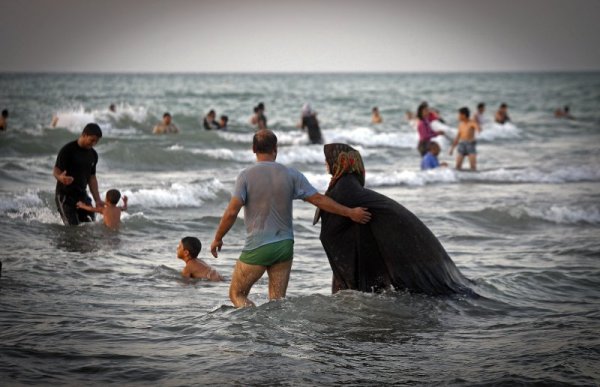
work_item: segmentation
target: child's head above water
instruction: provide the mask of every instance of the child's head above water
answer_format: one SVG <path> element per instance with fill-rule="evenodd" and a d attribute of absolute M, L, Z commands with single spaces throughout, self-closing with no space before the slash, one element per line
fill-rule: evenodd
<path fill-rule="evenodd" d="M 177 254 L 178 258 L 184 259 L 188 256 L 193 259 L 197 258 L 200 252 L 202 247 L 201 243 L 199 239 L 195 237 L 187 236 L 182 239 L 179 245 L 177 250 Z"/>
<path fill-rule="evenodd" d="M 112 189 L 106 192 L 106 199 L 105 201 L 113 205 L 117 205 L 121 197 L 121 193 L 117 190 L 116 189 Z"/>
<path fill-rule="evenodd" d="M 470 111 L 467 107 L 463 107 L 458 110 L 459 114 L 459 119 L 464 120 L 468 120 L 470 116 Z"/>
<path fill-rule="evenodd" d="M 428 148 L 429 152 L 436 156 L 440 154 L 441 149 L 439 144 L 435 142 L 430 142 Z"/>

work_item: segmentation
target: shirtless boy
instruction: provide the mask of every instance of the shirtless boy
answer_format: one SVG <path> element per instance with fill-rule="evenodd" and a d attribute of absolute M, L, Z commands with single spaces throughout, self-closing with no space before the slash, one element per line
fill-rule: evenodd
<path fill-rule="evenodd" d="M 172 124 L 172 119 L 171 114 L 167 112 L 162 115 L 164 116 L 163 117 L 162 122 L 159 123 L 154 127 L 153 132 L 155 134 L 179 133 L 179 129 L 173 122 Z"/>
<path fill-rule="evenodd" d="M 480 127 L 476 122 L 470 119 L 470 110 L 466 107 L 459 109 L 459 122 L 457 135 L 452 144 L 449 154 L 452 155 L 455 148 L 458 144 L 458 154 L 456 160 L 456 169 L 461 171 L 463 161 L 465 156 L 468 156 L 471 170 L 476 170 L 476 150 L 475 131 L 480 132 Z"/>
<path fill-rule="evenodd" d="M 123 196 L 123 201 L 124 205 L 121 207 L 116 207 L 121 198 L 121 194 L 117 189 L 112 189 L 107 191 L 105 199 L 104 206 L 99 208 L 97 207 L 93 207 L 81 201 L 77 202 L 77 208 L 83 209 L 90 212 L 96 212 L 103 215 L 103 221 L 106 227 L 115 230 L 119 228 L 120 224 L 120 219 L 122 211 L 126 211 L 128 199 L 127 196 Z"/>
<path fill-rule="evenodd" d="M 198 238 L 188 236 L 183 238 L 180 242 L 177 248 L 177 258 L 181 259 L 187 264 L 182 271 L 182 276 L 188 278 L 200 278 L 207 279 L 211 281 L 222 281 L 223 277 L 214 269 L 199 258 L 197 258 L 201 250 L 202 245 Z"/>

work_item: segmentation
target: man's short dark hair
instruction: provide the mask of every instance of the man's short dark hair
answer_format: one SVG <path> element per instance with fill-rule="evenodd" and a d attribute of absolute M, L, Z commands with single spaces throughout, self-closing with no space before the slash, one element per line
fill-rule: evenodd
<path fill-rule="evenodd" d="M 509 106 L 507 104 L 503 102 L 502 104 L 501 102 L 500 108 L 506 108 Z"/>
<path fill-rule="evenodd" d="M 467 107 L 463 107 L 459 109 L 459 113 L 465 115 L 468 119 L 470 116 L 470 111 Z"/>
<path fill-rule="evenodd" d="M 202 245 L 199 239 L 195 237 L 187 236 L 182 239 L 181 242 L 184 250 L 187 250 L 192 258 L 197 258 L 201 250 L 202 246 Z"/>
<path fill-rule="evenodd" d="M 264 153 L 269 154 L 276 150 L 277 142 L 277 138 L 275 134 L 270 130 L 266 129 L 258 130 L 254 135 L 253 140 L 253 153 Z"/>
<path fill-rule="evenodd" d="M 481 102 L 479 104 L 478 102 L 477 108 L 480 109 L 485 107 L 485 103 Z"/>
<path fill-rule="evenodd" d="M 121 193 L 117 190 L 115 189 L 111 189 L 106 193 L 106 197 L 108 201 L 108 202 L 114 205 L 117 205 L 121 197 Z"/>
<path fill-rule="evenodd" d="M 84 128 L 82 132 L 82 135 L 93 136 L 100 138 L 102 137 L 102 132 L 100 126 L 95 123 L 88 123 Z"/>
<path fill-rule="evenodd" d="M 208 115 L 215 115 L 216 114 L 215 110 L 213 110 L 211 109 L 208 113 Z"/>
<path fill-rule="evenodd" d="M 2 117 L 7 118 L 9 115 L 9 113 L 7 109 L 2 110 L 2 114 L 1 112 Z"/>
<path fill-rule="evenodd" d="M 167 117 L 171 117 L 171 114 L 169 112 L 165 112 L 163 115 L 163 118 Z"/>
<path fill-rule="evenodd" d="M 265 106 L 263 102 L 260 102 L 257 106 L 258 109 L 260 110 L 264 110 L 265 108 Z"/>

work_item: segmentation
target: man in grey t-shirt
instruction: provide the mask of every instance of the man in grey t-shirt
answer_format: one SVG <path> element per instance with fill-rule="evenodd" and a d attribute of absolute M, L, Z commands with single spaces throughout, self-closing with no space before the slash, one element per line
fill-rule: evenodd
<path fill-rule="evenodd" d="M 309 183 L 303 174 L 296 170 L 275 162 L 277 155 L 277 138 L 271 130 L 264 129 L 256 132 L 253 139 L 253 151 L 256 155 L 257 163 L 241 172 L 238 176 L 232 198 L 220 222 L 211 246 L 212 255 L 216 258 L 223 244 L 222 239 L 234 224 L 240 210 L 244 206 L 244 220 L 247 232 L 245 245 L 235 267 L 231 282 L 229 296 L 235 307 L 242 307 L 255 305 L 247 297 L 252 286 L 267 271 L 269 278 L 269 298 L 273 300 L 285 297 L 293 260 L 293 245 L 292 202 L 295 198 L 307 201 L 325 211 L 347 217 L 358 223 L 366 224 L 372 215 L 364 208 L 348 208 L 321 194 Z"/>

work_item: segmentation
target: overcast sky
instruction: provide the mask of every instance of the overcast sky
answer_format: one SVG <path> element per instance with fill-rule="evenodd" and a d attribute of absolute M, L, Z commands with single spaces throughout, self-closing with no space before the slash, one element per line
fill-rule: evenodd
<path fill-rule="evenodd" d="M 600 70 L 600 0 L 432 0 L 398 1 L 311 0 L 295 1 L 276 0 L 158 1 L 130 0 L 0 0 L 0 71 L 169 72 L 352 72 L 380 71 L 391 72 L 416 71 L 519 71 Z"/>

